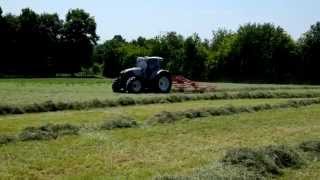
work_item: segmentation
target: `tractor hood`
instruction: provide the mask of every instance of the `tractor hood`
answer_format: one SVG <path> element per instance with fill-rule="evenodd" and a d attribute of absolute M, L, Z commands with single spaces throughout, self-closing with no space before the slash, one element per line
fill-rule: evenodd
<path fill-rule="evenodd" d="M 139 67 L 134 67 L 132 68 L 126 69 L 122 71 L 121 70 L 121 74 L 130 73 L 128 72 L 133 72 L 135 74 L 139 74 L 140 73 L 142 69 Z"/>

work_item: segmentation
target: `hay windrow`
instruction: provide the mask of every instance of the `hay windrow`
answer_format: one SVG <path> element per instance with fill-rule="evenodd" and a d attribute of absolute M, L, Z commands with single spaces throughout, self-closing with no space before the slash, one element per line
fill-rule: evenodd
<path fill-rule="evenodd" d="M 263 111 L 268 110 L 278 109 L 291 108 L 296 108 L 313 105 L 314 104 L 320 104 L 320 99 L 303 99 L 301 100 L 290 100 L 284 103 L 276 104 L 264 104 L 252 106 L 242 106 L 238 107 L 230 105 L 228 106 L 216 108 L 209 108 L 191 109 L 183 111 L 170 112 L 166 111 L 161 112 L 156 114 L 145 122 L 149 124 L 167 124 L 176 122 L 183 119 L 192 119 L 204 117 L 215 116 L 230 115 L 242 113 L 251 113 Z"/>
<path fill-rule="evenodd" d="M 305 157 L 300 149 L 301 145 L 297 146 L 280 145 L 278 146 L 271 146 L 263 147 L 258 149 L 246 148 L 239 148 L 228 150 L 224 156 L 222 157 L 220 161 L 216 161 L 206 167 L 203 167 L 198 170 L 194 171 L 193 175 L 187 176 L 172 176 L 168 175 L 160 176 L 153 178 L 156 180 L 204 180 L 219 179 L 223 180 L 232 179 L 237 179 L 241 180 L 250 179 L 269 179 L 281 176 L 283 174 L 284 170 L 289 168 L 294 169 L 299 169 L 303 167 L 310 162 Z M 304 144 L 311 141 L 307 141 L 300 144 Z"/>
<path fill-rule="evenodd" d="M 15 136 L 9 135 L 2 135 L 4 134 L 0 135 L 0 146 L 3 145 L 5 145 L 13 142 L 17 140 Z"/>
<path fill-rule="evenodd" d="M 78 135 L 80 129 L 79 128 L 79 127 L 69 124 L 58 124 L 56 125 L 52 124 L 48 124 L 46 125 L 45 125 L 37 127 L 28 127 L 23 130 L 22 131 L 19 135 L 19 140 L 24 141 L 46 140 L 56 139 L 59 137 L 67 135 Z"/>
<path fill-rule="evenodd" d="M 320 156 L 320 140 L 312 140 L 310 141 L 306 141 L 300 144 L 299 147 L 301 149 L 305 152 L 308 152 L 319 153 Z"/>
<path fill-rule="evenodd" d="M 104 130 L 111 130 L 116 129 L 131 128 L 138 127 L 138 123 L 133 119 L 129 117 L 121 116 L 110 120 L 108 120 L 104 122 L 100 125 L 99 129 Z"/>
<path fill-rule="evenodd" d="M 176 94 L 165 96 L 143 97 L 145 98 L 122 97 L 113 100 L 107 99 L 104 100 L 94 99 L 90 101 L 78 102 L 57 102 L 49 101 L 45 102 L 26 105 L 0 105 L 0 115 L 19 114 L 30 113 L 47 112 L 51 112 L 67 110 L 78 110 L 98 108 L 112 107 L 119 106 L 128 106 L 150 104 L 175 103 L 183 102 L 188 101 L 211 100 L 234 99 L 259 99 L 282 98 L 313 98 L 320 97 L 320 92 L 312 92 L 312 91 L 293 93 L 295 92 L 290 92 L 282 91 L 284 92 L 272 91 L 241 91 L 237 92 L 218 92 L 214 93 L 194 94 Z"/>

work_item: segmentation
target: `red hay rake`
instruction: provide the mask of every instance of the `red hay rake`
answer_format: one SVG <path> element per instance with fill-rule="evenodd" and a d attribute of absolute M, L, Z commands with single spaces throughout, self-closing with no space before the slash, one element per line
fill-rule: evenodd
<path fill-rule="evenodd" d="M 214 85 L 206 83 L 202 83 L 190 80 L 180 75 L 176 75 L 178 76 L 172 76 L 173 91 L 182 92 L 210 92 L 215 91 L 216 87 Z"/>

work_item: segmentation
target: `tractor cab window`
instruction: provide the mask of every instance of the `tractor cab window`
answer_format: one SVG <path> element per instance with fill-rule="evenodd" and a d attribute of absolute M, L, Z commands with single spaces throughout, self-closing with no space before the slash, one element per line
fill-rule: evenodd
<path fill-rule="evenodd" d="M 148 69 L 152 70 L 153 71 L 159 70 L 160 68 L 159 60 L 157 59 L 149 59 L 148 62 Z"/>
<path fill-rule="evenodd" d="M 138 58 L 137 61 L 136 65 L 144 70 L 146 69 L 148 65 L 147 64 L 145 60 L 141 58 Z"/>

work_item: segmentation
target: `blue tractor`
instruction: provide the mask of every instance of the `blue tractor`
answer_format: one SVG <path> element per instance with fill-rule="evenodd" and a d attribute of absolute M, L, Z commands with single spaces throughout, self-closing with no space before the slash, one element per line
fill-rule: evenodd
<path fill-rule="evenodd" d="M 112 88 L 114 92 L 121 92 L 136 93 L 147 92 L 166 93 L 170 93 L 172 85 L 171 75 L 169 71 L 161 69 L 161 62 L 164 59 L 160 57 L 139 57 L 136 61 L 136 67 L 126 69 L 120 72 L 120 76 L 114 80 L 113 85 L 112 83 Z"/>

